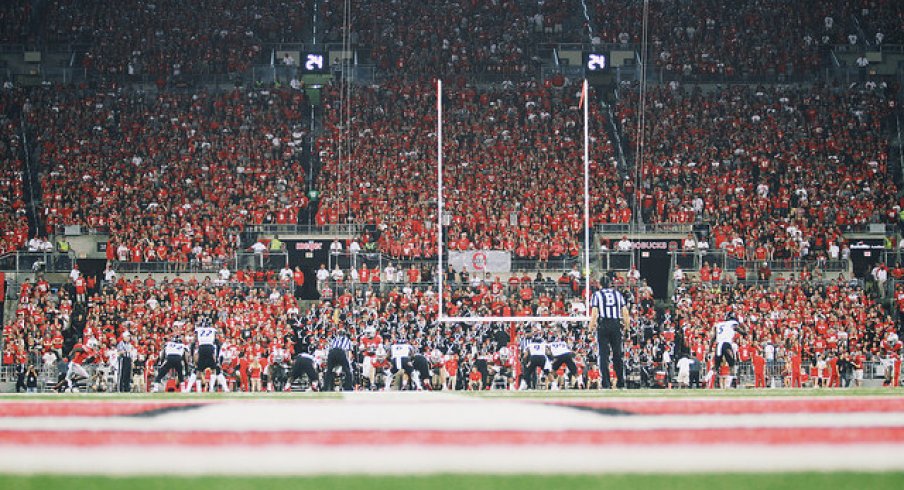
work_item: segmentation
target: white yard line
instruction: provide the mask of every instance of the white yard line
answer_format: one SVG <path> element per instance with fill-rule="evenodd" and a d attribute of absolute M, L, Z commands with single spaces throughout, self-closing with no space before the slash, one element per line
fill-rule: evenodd
<path fill-rule="evenodd" d="M 0 446 L 0 473 L 26 473 L 133 475 L 195 475 L 202 474 L 235 475 L 489 473 L 500 474 L 713 472 L 734 471 L 754 472 L 846 470 L 868 471 L 901 470 L 900 455 L 904 449 L 903 445 L 808 446 L 778 447 L 733 445 L 711 447 L 699 446 L 637 447 L 557 446 L 553 448 L 512 446 L 450 447 L 425 448 L 420 446 L 381 446 L 307 447 L 288 446 L 203 448 L 155 447 L 63 448 L 51 446 L 22 448 Z"/>
<path fill-rule="evenodd" d="M 785 427 L 790 428 L 829 427 L 833 428 L 862 427 L 904 426 L 904 413 L 803 413 L 712 415 L 650 415 L 612 416 L 562 406 L 528 403 L 505 400 L 481 400 L 443 404 L 434 399 L 427 403 L 418 403 L 415 399 L 401 400 L 381 400 L 377 402 L 346 400 L 290 401 L 250 400 L 242 402 L 224 402 L 148 417 L 0 417 L 0 430 L 130 430 L 147 431 L 294 430 L 583 430 L 701 428 L 734 428 Z"/>

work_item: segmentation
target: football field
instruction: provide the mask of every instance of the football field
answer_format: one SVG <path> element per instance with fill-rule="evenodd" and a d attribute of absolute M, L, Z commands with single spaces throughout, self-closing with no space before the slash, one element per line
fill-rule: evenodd
<path fill-rule="evenodd" d="M 692 488 L 892 488 L 904 484 L 904 391 L 885 389 L 802 390 L 559 392 L 489 392 L 481 394 L 436 392 L 186 395 L 10 395 L 0 397 L 0 484 L 4 488 L 467 488 L 623 488 L 627 486 Z"/>

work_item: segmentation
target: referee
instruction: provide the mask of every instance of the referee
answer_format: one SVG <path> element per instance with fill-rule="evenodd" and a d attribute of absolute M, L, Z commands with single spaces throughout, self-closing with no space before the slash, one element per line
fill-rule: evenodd
<path fill-rule="evenodd" d="M 327 370 L 324 376 L 324 390 L 328 392 L 333 390 L 335 373 L 334 368 L 341 367 L 344 376 L 343 385 L 343 391 L 352 391 L 352 375 L 348 357 L 348 352 L 353 347 L 344 329 L 340 329 L 330 344 L 330 349 L 327 356 Z"/>
<path fill-rule="evenodd" d="M 118 367 L 117 371 L 119 376 L 119 381 L 118 385 L 120 393 L 130 393 L 131 389 L 132 367 L 135 348 L 131 345 L 131 337 L 130 332 L 126 331 L 122 334 L 122 340 L 118 343 L 116 347 L 118 354 Z"/>
<path fill-rule="evenodd" d="M 620 292 L 611 287 L 611 280 L 609 276 L 604 274 L 600 279 L 601 289 L 595 292 L 590 300 L 591 312 L 590 317 L 592 325 L 596 324 L 599 349 L 599 360 L 602 373 L 602 388 L 611 389 L 611 381 L 608 374 L 610 351 L 617 378 L 617 388 L 621 389 L 625 388 L 622 328 L 626 330 L 630 324 L 630 315 L 625 299 Z"/>

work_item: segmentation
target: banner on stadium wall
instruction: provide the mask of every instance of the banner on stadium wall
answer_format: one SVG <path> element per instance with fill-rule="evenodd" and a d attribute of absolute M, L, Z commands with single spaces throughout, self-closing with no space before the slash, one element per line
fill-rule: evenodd
<path fill-rule="evenodd" d="M 473 250 L 469 251 L 449 251 L 449 265 L 456 271 L 503 273 L 511 272 L 511 253 L 504 251 L 482 250 Z"/>

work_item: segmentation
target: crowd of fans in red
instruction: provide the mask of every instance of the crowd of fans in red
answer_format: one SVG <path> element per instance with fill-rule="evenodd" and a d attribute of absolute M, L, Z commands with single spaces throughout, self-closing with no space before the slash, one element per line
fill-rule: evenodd
<path fill-rule="evenodd" d="M 332 42 L 346 42 L 372 50 L 369 55 L 379 70 L 403 76 L 428 74 L 443 77 L 474 73 L 524 74 L 536 72 L 537 63 L 532 60 L 534 46 L 541 40 L 552 38 L 574 42 L 579 32 L 562 29 L 563 20 L 571 14 L 569 1 L 556 0 L 534 3 L 512 0 L 486 1 L 466 0 L 454 2 L 397 0 L 392 2 L 369 0 L 352 3 L 350 12 L 346 12 L 346 2 L 335 0 L 321 2 L 323 16 L 326 20 L 326 40 Z M 345 33 L 345 19 L 349 19 L 350 29 Z"/>
<path fill-rule="evenodd" d="M 898 190 L 888 169 L 887 119 L 894 109 L 894 99 L 880 90 L 835 90 L 817 86 L 805 88 L 737 86 L 710 91 L 688 90 L 674 85 L 651 87 L 647 95 L 645 147 L 638 174 L 644 184 L 637 196 L 644 222 L 712 223 L 714 248 L 735 248 L 740 258 L 748 248 L 764 247 L 770 259 L 812 257 L 828 254 L 832 244 L 840 246 L 842 233 L 863 229 L 867 223 L 896 222 Z M 618 104 L 618 117 L 632 149 L 637 136 L 638 91 L 627 90 Z M 837 250 L 828 259 L 838 259 Z"/>
<path fill-rule="evenodd" d="M 578 256 L 583 238 L 582 128 L 579 87 L 562 78 L 476 88 L 457 75 L 472 73 L 531 74 L 534 68 L 532 47 L 540 40 L 577 40 L 555 27 L 566 22 L 568 2 L 553 0 L 529 7 L 516 1 L 406 2 L 357 2 L 349 16 L 351 30 L 343 33 L 344 3 L 322 1 L 327 39 L 369 46 L 379 69 L 399 76 L 376 87 L 353 87 L 344 101 L 338 85 L 324 87 L 324 133 L 315 146 L 321 157 L 319 225 L 349 222 L 375 224 L 379 232 L 365 235 L 389 255 L 404 259 L 431 258 L 436 252 L 436 141 L 435 90 L 432 83 L 401 81 L 402 77 L 447 76 L 443 149 L 449 250 L 508 249 L 518 258 L 547 259 Z M 308 203 L 299 153 L 306 126 L 304 93 L 287 89 L 153 94 L 109 85 L 100 89 L 54 87 L 2 92 L 0 114 L 21 105 L 35 143 L 43 194 L 41 217 L 49 234 L 70 223 L 110 230 L 109 260 L 209 262 L 228 258 L 240 245 L 235 232 L 252 223 L 294 224 Z M 712 245 L 749 259 L 835 257 L 843 233 L 876 221 L 894 221 L 902 202 L 888 170 L 885 124 L 894 103 L 882 90 L 769 87 L 685 91 L 676 84 L 651 88 L 647 95 L 645 149 L 637 182 L 619 177 L 600 104 L 592 103 L 591 202 L 593 223 L 629 223 L 635 201 L 645 222 L 712 223 Z M 215 314 L 224 339 L 247 359 L 260 358 L 300 327 L 309 342 L 322 343 L 343 320 L 356 336 L 365 325 L 379 323 L 387 340 L 406 334 L 426 349 L 455 343 L 471 357 L 488 353 L 487 327 L 434 325 L 438 300 L 450 315 L 569 314 L 569 301 L 582 293 L 565 274 L 561 281 L 479 282 L 441 292 L 393 281 L 337 293 L 305 314 L 279 283 L 256 289 L 240 277 L 236 284 L 120 281 L 89 296 L 86 304 L 72 303 L 84 283 L 54 294 L 45 281 L 23 287 L 16 318 L 4 327 L 4 363 L 54 351 L 61 358 L 67 330 L 110 347 L 128 329 L 150 363 L 166 339 L 199 314 Z M 243 71 L 262 57 L 263 43 L 298 39 L 307 9 L 283 0 L 187 2 L 132 0 L 116 5 L 122 15 L 108 16 L 109 2 L 58 0 L 46 4 L 41 36 L 47 42 L 87 41 L 84 67 L 98 73 L 167 76 L 190 73 Z M 827 45 L 889 42 L 900 34 L 901 2 L 877 0 L 865 6 L 846 0 L 793 4 L 778 0 L 740 4 L 695 0 L 652 3 L 650 40 L 656 65 L 669 74 L 733 76 L 812 73 L 822 65 Z M 656 357 L 656 345 L 672 345 L 678 331 L 691 352 L 705 360 L 711 326 L 733 304 L 750 327 L 754 350 L 768 343 L 795 355 L 883 353 L 894 322 L 860 288 L 844 283 L 789 282 L 774 288 L 740 285 L 725 290 L 694 285 L 677 297 L 675 315 L 656 319 L 649 292 L 637 290 L 639 320 L 626 355 Z M 0 253 L 22 247 L 27 237 L 19 120 L 6 116 L 0 141 Z M 597 4 L 593 13 L 601 43 L 639 43 L 643 2 L 621 0 Z M 21 41 L 30 3 L 16 0 L 0 6 L 0 42 Z M 638 93 L 628 88 L 615 109 L 628 149 L 636 140 Z M 582 360 L 592 359 L 592 337 L 576 327 L 568 335 Z M 868 39 L 856 38 L 850 14 L 858 15 Z"/>
<path fill-rule="evenodd" d="M 28 39 L 28 27 L 32 12 L 31 6 L 29 0 L 9 0 L 0 4 L 0 43 L 7 43 L 16 44 L 24 42 Z"/>
<path fill-rule="evenodd" d="M 212 318 L 220 333 L 228 373 L 246 388 L 250 365 L 257 359 L 266 373 L 267 358 L 280 348 L 295 354 L 323 348 L 339 327 L 345 327 L 356 340 L 368 327 L 375 327 L 388 346 L 403 337 L 420 351 L 445 360 L 452 354 L 464 364 L 499 355 L 505 346 L 517 354 L 517 338 L 528 334 L 529 325 L 512 329 L 503 325 L 435 323 L 439 296 L 428 283 L 394 282 L 356 288 L 335 284 L 336 296 L 301 312 L 289 288 L 289 275 L 265 285 L 254 282 L 253 273 L 239 271 L 226 280 L 221 277 L 184 281 L 177 276 L 172 279 L 117 279 L 101 286 L 76 281 L 56 292 L 42 279 L 22 286 L 15 318 L 4 326 L 3 364 L 55 363 L 67 356 L 72 344 L 96 345 L 94 363 L 109 363 L 115 356 L 115 346 L 128 331 L 137 350 L 139 366 L 154 366 L 164 342 L 178 335 L 190 342 L 194 324 L 201 316 Z M 786 281 L 769 285 L 690 282 L 676 293 L 674 308 L 657 314 L 649 290 L 643 283 L 619 286 L 631 291 L 635 320 L 625 336 L 627 366 L 639 373 L 648 368 L 674 371 L 674 362 L 689 354 L 704 363 L 711 359 L 711 327 L 732 309 L 742 321 L 747 333 L 737 339 L 740 362 L 749 361 L 754 354 L 791 366 L 792 357 L 805 364 L 840 356 L 861 356 L 870 361 L 902 352 L 889 314 L 856 284 L 841 279 L 825 282 Z M 512 308 L 511 315 L 571 314 L 571 301 L 581 302 L 582 289 L 573 276 L 565 274 L 557 280 L 524 276 L 507 280 L 455 277 L 455 286 L 448 286 L 442 297 L 448 314 L 505 314 L 504 308 Z M 566 340 L 573 348 L 583 377 L 596 363 L 594 333 L 575 323 L 547 327 L 551 336 Z M 530 288 L 532 297 L 522 296 Z"/>
<path fill-rule="evenodd" d="M 28 121 L 36 135 L 44 206 L 42 218 L 49 235 L 63 225 L 83 225 L 111 232 L 107 258 L 132 261 L 203 262 L 231 257 L 238 244 L 236 234 L 246 223 L 296 223 L 299 211 L 307 206 L 304 170 L 300 162 L 306 129 L 303 93 L 288 89 L 233 90 L 213 95 L 206 92 L 154 94 L 116 88 L 94 90 L 58 87 L 30 92 Z M 128 249 L 123 257 L 118 251 L 124 244 Z"/>
<path fill-rule="evenodd" d="M 443 156 L 444 210 L 449 213 L 448 244 L 449 250 L 485 249 L 510 250 L 519 258 L 545 259 L 578 256 L 583 237 L 583 145 L 579 87 L 560 78 L 541 84 L 529 82 L 479 90 L 465 84 L 444 88 Z M 350 105 L 352 125 L 345 125 L 338 87 L 330 87 L 325 94 L 324 135 L 316 142 L 323 166 L 320 182 L 321 200 L 316 219 L 320 225 L 349 221 L 376 224 L 380 231 L 378 239 L 381 250 L 397 258 L 432 257 L 436 252 L 436 100 L 434 84 L 392 81 L 379 87 L 354 87 Z M 615 165 L 612 145 L 607 135 L 604 115 L 598 105 L 593 107 L 592 163 L 590 168 L 592 222 L 630 222 L 631 214 Z"/>
<path fill-rule="evenodd" d="M 775 359 L 783 358 L 783 352 L 800 354 L 805 358 L 810 359 L 830 351 L 839 354 L 843 352 L 884 355 L 887 346 L 883 344 L 889 334 L 896 333 L 895 324 L 889 312 L 859 286 L 842 278 L 834 281 L 805 282 L 791 280 L 771 286 L 740 283 L 731 288 L 694 283 L 676 295 L 675 316 L 670 322 L 674 329 L 683 331 L 684 340 L 690 351 L 701 357 L 709 350 L 712 325 L 723 318 L 730 311 L 735 311 L 748 331 L 745 345 L 761 348 L 767 343 L 781 348 Z"/>
<path fill-rule="evenodd" d="M 20 121 L 17 115 L 18 111 L 13 107 L 18 101 L 18 92 L 4 90 L 0 95 L 0 143 L 0 231 L 0 254 L 23 248 L 28 238 L 29 231 L 24 199 L 26 171 L 23 158 Z"/>
<path fill-rule="evenodd" d="M 67 43 L 72 42 L 88 43 L 88 50 L 82 61 L 83 67 L 93 72 L 110 75 L 137 75 L 170 76 L 185 73 L 227 73 L 244 71 L 256 63 L 269 63 L 270 52 L 264 52 L 264 42 L 302 42 L 308 11 L 305 2 L 291 2 L 283 0 L 205 0 L 190 2 L 171 0 L 129 0 L 116 3 L 117 15 L 110 15 L 110 4 L 101 0 L 54 0 L 45 7 L 41 35 L 45 42 Z"/>
<path fill-rule="evenodd" d="M 668 76 L 695 77 L 721 77 L 793 75 L 816 73 L 827 61 L 828 52 L 835 44 L 850 44 L 865 49 L 867 42 L 875 46 L 875 41 L 900 32 L 900 21 L 904 12 L 899 2 L 889 1 L 860 2 L 845 0 L 790 2 L 780 0 L 734 3 L 711 0 L 694 0 L 682 2 L 662 1 L 649 3 L 649 28 L 648 39 L 655 68 Z M 592 18 L 598 32 L 594 33 L 600 42 L 625 45 L 641 43 L 645 3 L 632 0 L 594 3 Z M 856 15 L 868 39 L 863 39 L 853 20 Z M 876 32 L 883 32 L 877 39 Z"/>

